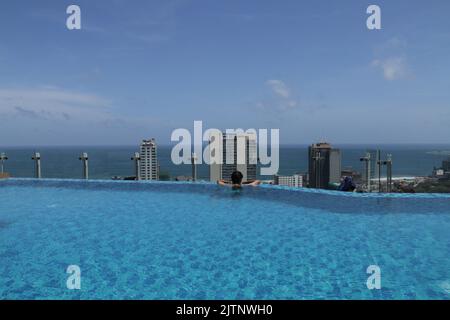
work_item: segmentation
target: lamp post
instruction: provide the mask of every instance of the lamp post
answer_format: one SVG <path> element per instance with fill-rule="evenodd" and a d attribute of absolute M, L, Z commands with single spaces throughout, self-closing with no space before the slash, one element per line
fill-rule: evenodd
<path fill-rule="evenodd" d="M 381 157 L 381 150 L 377 150 L 376 154 L 377 160 L 376 158 L 377 163 L 378 175 L 378 189 L 380 193 L 381 191 L 381 161 L 380 163 Z"/>
<path fill-rule="evenodd" d="M 192 179 L 193 181 L 197 181 L 197 158 L 198 160 L 196 153 L 192 153 L 191 161 L 192 167 Z"/>
<path fill-rule="evenodd" d="M 361 163 L 362 162 L 365 162 L 365 169 L 366 179 L 367 191 L 371 193 L 371 155 L 369 152 L 367 152 L 365 157 L 360 158 Z"/>
<path fill-rule="evenodd" d="M 83 152 L 79 159 L 80 160 L 83 162 L 83 178 L 87 180 L 89 178 L 88 163 L 88 154 L 85 152 Z"/>
<path fill-rule="evenodd" d="M 392 192 L 392 155 L 388 153 L 386 162 L 387 170 L 387 192 Z"/>
<path fill-rule="evenodd" d="M 387 160 L 381 160 L 377 162 L 380 168 L 382 167 L 380 166 L 386 166 L 386 192 L 390 193 L 391 191 L 392 193 L 392 155 L 390 154 L 387 155 Z"/>
<path fill-rule="evenodd" d="M 0 173 L 4 173 L 4 161 L 8 160 L 8 158 L 5 153 L 1 153 L 0 156 Z"/>
<path fill-rule="evenodd" d="M 135 165 L 135 170 L 136 180 L 140 180 L 140 160 L 141 160 L 139 152 L 135 152 L 134 156 L 130 159 L 134 161 Z"/>
<path fill-rule="evenodd" d="M 39 152 L 35 152 L 31 159 L 35 161 L 35 177 L 38 179 L 42 178 L 41 177 L 41 157 Z"/>

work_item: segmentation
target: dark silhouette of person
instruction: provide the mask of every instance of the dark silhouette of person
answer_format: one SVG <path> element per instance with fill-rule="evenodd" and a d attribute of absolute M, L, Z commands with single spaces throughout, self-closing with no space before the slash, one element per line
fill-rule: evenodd
<path fill-rule="evenodd" d="M 352 192 L 356 189 L 356 185 L 353 180 L 352 177 L 346 176 L 341 183 L 338 189 L 340 191 L 348 192 Z"/>
<path fill-rule="evenodd" d="M 234 189 L 239 189 L 244 185 L 256 186 L 262 183 L 258 180 L 249 181 L 242 183 L 243 178 L 243 174 L 239 171 L 234 171 L 231 175 L 231 182 L 223 180 L 219 180 L 217 184 L 225 186 L 230 186 Z"/>

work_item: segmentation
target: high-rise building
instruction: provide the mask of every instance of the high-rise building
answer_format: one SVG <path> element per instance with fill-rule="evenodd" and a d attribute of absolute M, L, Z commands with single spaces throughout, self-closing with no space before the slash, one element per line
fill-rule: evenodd
<path fill-rule="evenodd" d="M 341 161 L 341 153 L 339 149 L 331 149 L 330 152 L 330 164 L 329 162 L 330 170 L 329 183 L 340 183 L 341 177 L 342 166 Z"/>
<path fill-rule="evenodd" d="M 309 147 L 308 159 L 309 163 L 309 187 L 323 189 L 327 189 L 331 183 L 335 184 L 340 183 L 341 175 L 341 153 L 339 149 L 333 149 L 329 143 L 322 142 L 314 144 Z"/>
<path fill-rule="evenodd" d="M 157 155 L 157 145 L 155 139 L 148 140 L 143 140 L 140 146 L 140 180 L 159 180 L 159 173 Z"/>
<path fill-rule="evenodd" d="M 450 172 L 450 158 L 447 158 L 449 159 L 443 161 L 442 164 L 442 168 L 444 171 L 445 172 Z"/>
<path fill-rule="evenodd" d="M 235 171 L 240 171 L 243 175 L 243 182 L 256 180 L 257 172 L 257 142 L 256 135 L 249 133 L 222 133 L 222 164 L 210 164 L 210 180 L 214 182 L 222 179 L 229 182 L 231 179 L 231 174 Z M 238 164 L 238 141 L 244 141 L 244 150 L 239 150 L 244 156 L 244 161 Z"/>
<path fill-rule="evenodd" d="M 282 176 L 276 175 L 274 178 L 274 184 L 276 185 L 300 188 L 303 186 L 303 176 L 298 174 L 296 174 L 292 176 Z"/>

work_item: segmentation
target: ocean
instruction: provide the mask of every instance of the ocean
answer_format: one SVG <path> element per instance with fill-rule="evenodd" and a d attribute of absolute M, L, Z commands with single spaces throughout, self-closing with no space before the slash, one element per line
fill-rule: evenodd
<path fill-rule="evenodd" d="M 34 177 L 34 162 L 30 159 L 35 151 L 40 152 L 41 156 L 42 178 L 68 178 L 73 179 L 82 178 L 82 164 L 79 157 L 82 152 L 87 152 L 89 156 L 89 175 L 91 179 L 110 179 L 114 176 L 134 176 L 134 164 L 130 157 L 138 150 L 138 146 L 131 146 L 47 147 L 0 147 L 0 153 L 5 152 L 9 159 L 5 163 L 5 171 L 10 173 L 14 177 Z M 369 145 L 365 146 L 359 145 L 335 145 L 342 151 L 342 168 L 352 168 L 360 173 L 364 170 L 359 158 L 365 155 L 366 150 L 379 148 L 382 152 L 382 157 L 392 153 L 393 165 L 393 177 L 414 176 L 426 176 L 430 175 L 434 167 L 440 167 L 443 161 L 450 156 L 450 145 L 383 145 L 377 146 Z M 308 151 L 306 145 L 286 145 L 280 147 L 280 174 L 287 175 L 307 171 L 308 163 Z M 172 146 L 158 146 L 158 156 L 161 172 L 169 174 L 173 178 L 184 175 L 191 176 L 191 165 L 173 165 L 170 157 Z M 198 166 L 198 173 L 199 179 L 209 179 L 209 173 L 208 166 L 204 164 Z M 271 179 L 272 177 L 259 176 L 263 179 Z"/>

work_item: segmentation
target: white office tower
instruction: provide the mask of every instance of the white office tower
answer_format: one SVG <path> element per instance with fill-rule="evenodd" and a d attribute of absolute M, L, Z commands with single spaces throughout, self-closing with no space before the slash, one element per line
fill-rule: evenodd
<path fill-rule="evenodd" d="M 297 175 L 289 176 L 280 176 L 276 175 L 274 179 L 274 184 L 277 185 L 291 187 L 299 188 L 303 187 L 303 177 L 300 175 L 295 174 Z"/>
<path fill-rule="evenodd" d="M 222 179 L 226 181 L 231 181 L 231 174 L 235 171 L 240 171 L 243 175 L 243 182 L 256 180 L 257 164 L 257 140 L 256 133 L 222 133 L 223 138 L 221 146 L 222 154 L 222 164 L 210 164 L 210 181 L 215 182 Z"/>
<path fill-rule="evenodd" d="M 140 180 L 158 180 L 159 178 L 157 154 L 157 145 L 155 139 L 151 139 L 149 140 L 143 140 L 140 146 Z"/>

